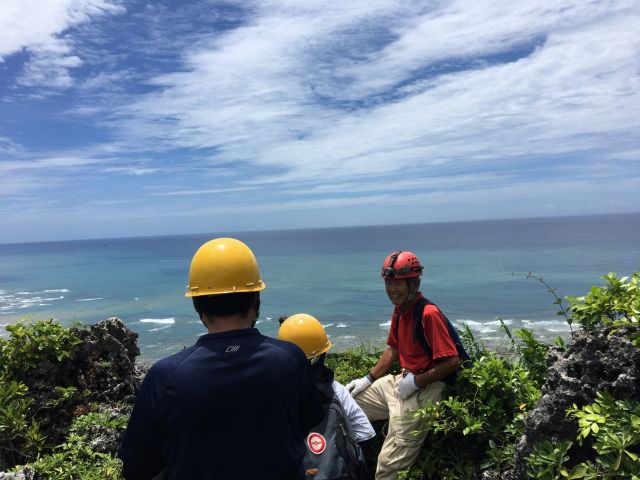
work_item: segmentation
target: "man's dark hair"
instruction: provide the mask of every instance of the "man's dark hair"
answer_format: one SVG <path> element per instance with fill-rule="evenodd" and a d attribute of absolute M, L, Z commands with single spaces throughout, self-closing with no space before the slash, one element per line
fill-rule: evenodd
<path fill-rule="evenodd" d="M 192 297 L 194 307 L 196 311 L 200 316 L 205 315 L 209 317 L 218 316 L 228 316 L 237 314 L 242 315 L 246 315 L 251 307 L 255 306 L 258 311 L 260 299 L 259 292 L 243 292 L 239 293 L 233 293 L 218 295 L 198 296 Z"/>

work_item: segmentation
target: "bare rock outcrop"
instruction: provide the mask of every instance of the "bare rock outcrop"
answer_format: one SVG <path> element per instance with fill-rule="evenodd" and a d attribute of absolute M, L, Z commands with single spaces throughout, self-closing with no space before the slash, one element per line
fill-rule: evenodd
<path fill-rule="evenodd" d="M 0 480 L 45 480 L 31 467 L 28 466 L 13 472 L 0 472 Z"/>
<path fill-rule="evenodd" d="M 71 362 L 72 370 L 68 372 L 73 380 L 74 385 L 89 396 L 90 400 L 103 403 L 132 402 L 135 398 L 139 381 L 135 365 L 135 359 L 140 353 L 137 343 L 137 334 L 128 329 L 120 319 L 115 316 L 91 326 L 87 329 L 77 329 L 77 335 L 84 341 L 78 347 Z"/>
<path fill-rule="evenodd" d="M 113 317 L 87 327 L 71 327 L 81 342 L 72 349 L 71 355 L 58 361 L 54 356 L 49 355 L 41 361 L 22 378 L 16 378 L 28 386 L 30 396 L 34 401 L 31 410 L 42 431 L 50 443 L 58 443 L 63 440 L 74 417 L 92 410 L 91 404 L 115 405 L 130 404 L 134 403 L 141 377 L 140 370 L 135 363 L 135 359 L 139 354 L 137 343 L 137 334 L 129 329 L 119 318 Z M 114 454 L 119 438 L 105 438 L 98 451 L 109 451 Z M 76 389 L 75 393 L 61 395 L 59 387 Z"/>
<path fill-rule="evenodd" d="M 506 474 L 503 479 L 526 479 L 524 458 L 529 454 L 536 443 L 553 438 L 575 440 L 577 432 L 577 423 L 566 416 L 566 410 L 575 404 L 580 407 L 594 402 L 598 391 L 607 390 L 616 398 L 640 401 L 640 350 L 631 343 L 631 335 L 640 332 L 640 327 L 625 327 L 617 330 L 609 328 L 589 333 L 582 331 L 576 332 L 570 346 L 565 350 L 558 347 L 551 348 L 547 357 L 548 371 L 547 381 L 542 390 L 542 397 L 527 417 L 525 435 L 518 441 L 516 453 L 516 464 L 514 470 Z M 572 460 L 578 462 L 586 458 L 591 453 L 575 444 L 570 453 Z"/>

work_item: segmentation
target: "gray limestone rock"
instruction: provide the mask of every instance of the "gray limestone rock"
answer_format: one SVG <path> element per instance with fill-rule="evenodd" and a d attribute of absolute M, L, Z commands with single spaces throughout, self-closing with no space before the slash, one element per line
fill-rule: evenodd
<path fill-rule="evenodd" d="M 32 468 L 27 466 L 19 470 L 10 473 L 6 473 L 0 472 L 0 480 L 43 480 L 41 475 L 40 475 Z"/>
<path fill-rule="evenodd" d="M 31 410 L 48 442 L 55 444 L 63 441 L 73 418 L 96 408 L 90 405 L 100 404 L 104 405 L 127 404 L 131 405 L 134 401 L 142 376 L 140 369 L 135 364 L 135 359 L 139 354 L 137 343 L 137 334 L 131 331 L 119 318 L 113 317 L 87 327 L 71 327 L 82 341 L 74 348 L 70 357 L 59 361 L 53 357 L 43 360 L 23 378 L 16 379 L 27 385 L 30 397 L 34 400 Z M 92 445 L 99 452 L 115 453 L 121 432 L 112 432 L 96 427 L 95 436 Z M 20 478 L 36 480 L 29 469 L 14 474 L 0 474 L 0 478 Z M 65 398 L 61 398 L 55 387 L 74 387 L 78 392 Z M 23 475 L 16 477 L 6 477 L 6 475 Z"/>
<path fill-rule="evenodd" d="M 598 391 L 607 390 L 616 398 L 640 401 L 640 351 L 630 341 L 631 334 L 640 332 L 640 327 L 625 327 L 616 331 L 610 328 L 590 333 L 579 331 L 575 333 L 572 343 L 566 351 L 557 347 L 551 348 L 546 359 L 549 367 L 547 381 L 542 390 L 542 397 L 527 417 L 525 435 L 517 442 L 516 463 L 514 470 L 504 475 L 503 479 L 525 479 L 525 457 L 529 454 L 536 443 L 551 438 L 575 440 L 577 432 L 577 423 L 572 419 L 566 417 L 566 410 L 574 404 L 580 407 L 594 402 Z M 574 461 L 580 461 L 591 453 L 574 444 L 571 456 Z"/>

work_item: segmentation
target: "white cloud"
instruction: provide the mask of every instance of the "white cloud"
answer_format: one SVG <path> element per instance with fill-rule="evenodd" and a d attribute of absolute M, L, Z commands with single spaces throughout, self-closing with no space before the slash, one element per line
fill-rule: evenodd
<path fill-rule="evenodd" d="M 612 16 L 637 16 L 637 2 L 633 0 L 619 1 L 570 1 L 559 3 L 539 2 L 515 2 L 508 5 L 499 0 L 440 2 L 433 10 L 419 15 L 394 28 L 397 39 L 378 51 L 373 52 L 361 61 L 345 66 L 343 74 L 354 78 L 353 87 L 345 91 L 335 91 L 336 95 L 344 95 L 360 98 L 392 86 L 409 78 L 412 73 L 426 66 L 436 65 L 440 62 L 447 62 L 454 65 L 462 60 L 477 59 L 492 55 L 501 54 L 544 38 L 552 31 L 568 33 L 583 29 Z M 632 34 L 633 30 L 626 29 L 628 34 Z"/>
<path fill-rule="evenodd" d="M 190 190 L 170 191 L 155 193 L 152 194 L 152 196 L 192 196 L 209 195 L 223 193 L 237 192 L 251 190 L 255 190 L 257 187 L 251 187 L 248 186 L 244 187 L 220 188 L 197 190 Z"/>
<path fill-rule="evenodd" d="M 30 87 L 42 85 L 52 88 L 65 88 L 69 87 L 74 83 L 69 71 L 82 63 L 78 56 L 71 54 L 71 48 L 65 42 L 62 41 L 36 47 L 18 82 L 23 85 Z"/>
<path fill-rule="evenodd" d="M 159 173 L 162 169 L 156 168 L 141 167 L 129 166 L 123 166 L 121 167 L 108 167 L 103 169 L 103 172 L 108 173 L 119 173 L 129 175 L 139 176 L 144 175 Z"/>
<path fill-rule="evenodd" d="M 81 59 L 73 53 L 73 41 L 63 33 L 70 28 L 85 23 L 97 16 L 118 13 L 124 11 L 112 0 L 48 0 L 44 2 L 37 0 L 4 0 L 0 4 L 0 63 L 10 55 L 23 51 L 31 54 L 19 83 L 28 86 L 45 86 L 51 88 L 64 88 L 72 85 L 72 80 L 68 70 L 81 65 Z"/>
<path fill-rule="evenodd" d="M 17 155 L 22 151 L 21 147 L 9 138 L 5 137 L 0 137 L 0 155 L 6 156 L 7 155 Z"/>
<path fill-rule="evenodd" d="M 108 161 L 107 159 L 99 159 L 81 156 L 46 156 L 48 157 L 35 159 L 24 158 L 20 160 L 10 161 L 3 161 L 0 165 L 0 172 L 6 173 L 14 171 L 25 170 L 36 170 L 40 171 L 56 169 L 71 169 Z"/>
<path fill-rule="evenodd" d="M 284 201 L 280 200 L 265 201 L 257 203 L 246 197 L 231 204 L 216 202 L 212 205 L 201 205 L 185 210 L 179 205 L 169 206 L 161 211 L 149 212 L 144 205 L 141 209 L 132 208 L 117 215 L 122 218 L 141 219 L 153 217 L 162 218 L 195 218 L 206 219 L 244 216 L 248 226 L 256 219 L 268 218 L 268 214 L 281 213 L 294 215 L 299 223 L 306 215 L 306 226 L 313 226 L 314 212 L 344 210 L 350 210 L 355 213 L 362 212 L 367 216 L 354 215 L 351 219 L 353 224 L 386 223 L 396 217 L 396 223 L 411 223 L 405 219 L 413 218 L 422 221 L 428 216 L 432 221 L 460 220 L 472 218 L 482 218 L 518 216 L 532 216 L 529 206 L 533 202 L 538 205 L 558 204 L 563 206 L 562 214 L 582 214 L 586 210 L 595 213 L 606 213 L 612 202 L 616 202 L 622 211 L 634 211 L 634 198 L 615 198 L 619 190 L 629 191 L 640 188 L 640 176 L 634 176 L 614 184 L 604 184 L 597 179 L 570 180 L 563 178 L 544 179 L 516 184 L 483 184 L 479 182 L 466 188 L 454 191 L 435 190 L 399 195 L 395 192 L 382 192 L 353 196 L 340 193 L 324 198 L 301 198 Z M 536 215 L 557 214 L 551 211 L 542 211 L 538 209 Z"/>
<path fill-rule="evenodd" d="M 612 161 L 625 161 L 640 162 L 640 149 L 631 149 L 629 150 L 622 150 L 604 155 L 601 158 Z"/>
<path fill-rule="evenodd" d="M 101 142 L 39 152 L 0 138 L 0 182 L 4 195 L 45 193 L 57 212 L 82 193 L 87 207 L 69 209 L 75 215 L 134 222 L 146 218 L 163 228 L 162 216 L 175 216 L 175 225 L 183 225 L 180 216 L 218 218 L 266 227 L 271 214 L 303 223 L 315 220 L 307 211 L 322 211 L 337 222 L 349 223 L 348 217 L 370 223 L 374 211 L 387 212 L 392 208 L 446 212 L 450 216 L 496 216 L 503 204 L 514 205 L 514 215 L 546 211 L 576 213 L 589 201 L 593 212 L 630 210 L 625 194 L 638 185 L 633 165 L 640 159 L 640 41 L 638 0 L 503 3 L 496 0 L 422 2 L 383 0 L 343 2 L 278 0 L 239 2 L 227 20 L 223 9 L 194 2 L 174 9 L 151 4 L 126 17 L 127 24 L 147 29 L 132 45 L 101 43 L 97 51 L 79 43 L 72 27 L 80 25 L 106 38 L 111 30 L 94 25 L 93 20 L 124 11 L 109 1 L 64 2 L 52 0 L 37 10 L 29 1 L 0 4 L 0 57 L 26 50 L 29 60 L 17 82 L 37 88 L 44 83 L 59 88 L 75 87 L 80 103 L 65 104 L 59 118 L 69 114 Z M 83 78 L 73 77 L 90 55 L 93 62 Z M 596 188 L 600 195 L 597 201 L 580 190 Z M 29 8 L 37 11 L 29 22 L 20 13 Z M 201 22 L 207 14 L 216 21 Z M 42 207 L 34 200 L 33 213 Z"/>
<path fill-rule="evenodd" d="M 546 155 L 585 154 L 635 140 L 628 132 L 637 131 L 640 119 L 628 105 L 640 105 L 638 74 L 640 51 L 640 38 L 635 31 L 639 15 L 631 10 L 633 2 L 599 3 L 576 2 L 555 7 L 545 2 L 518 4 L 506 8 L 502 2 L 446 2 L 440 8 L 411 19 L 393 11 L 394 2 L 379 2 L 373 12 L 361 4 L 321 9 L 315 4 L 264 5 L 261 14 L 246 25 L 217 36 L 186 55 L 185 71 L 155 77 L 152 83 L 162 90 L 147 95 L 123 110 L 126 125 L 143 138 L 153 138 L 175 148 L 219 148 L 215 161 L 220 163 L 242 161 L 267 168 L 282 168 L 280 173 L 256 179 L 254 183 L 401 173 L 461 162 L 468 165 L 495 160 L 508 164 L 522 158 Z M 451 73 L 441 72 L 423 81 L 412 74 L 444 59 L 504 53 L 514 45 L 544 38 L 535 51 L 515 62 L 478 66 Z M 335 46 L 344 42 L 345 51 L 358 50 L 360 38 L 349 30 L 364 26 L 380 34 L 389 20 L 398 39 L 352 63 Z M 346 109 L 335 103 L 347 98 L 363 98 L 382 89 L 408 81 L 398 92 L 407 96 Z M 314 88 L 334 97 L 318 99 Z M 333 56 L 321 62 L 325 50 Z M 329 70 L 317 70 L 318 61 Z"/>

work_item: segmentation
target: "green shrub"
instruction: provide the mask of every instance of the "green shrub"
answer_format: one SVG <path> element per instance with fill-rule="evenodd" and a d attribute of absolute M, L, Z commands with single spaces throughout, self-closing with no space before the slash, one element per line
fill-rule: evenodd
<path fill-rule="evenodd" d="M 92 412 L 76 417 L 73 422 L 64 443 L 56 447 L 51 453 L 42 456 L 30 465 L 41 477 L 59 480 L 116 480 L 121 479 L 121 462 L 110 454 L 93 451 L 90 441 L 95 440 L 97 433 L 107 431 L 122 432 L 126 428 L 128 416 L 115 413 L 107 410 Z"/>
<path fill-rule="evenodd" d="M 586 331 L 592 331 L 596 329 L 612 325 L 618 327 L 626 325 L 638 325 L 640 321 L 640 288 L 637 284 L 640 280 L 640 272 L 634 272 L 631 277 L 624 277 L 618 278 L 614 272 L 602 277 L 608 282 L 604 287 L 593 286 L 585 297 L 566 297 L 570 304 L 570 310 L 573 321 L 581 324 Z"/>
<path fill-rule="evenodd" d="M 511 344 L 511 353 L 513 353 L 522 367 L 529 372 L 531 379 L 540 390 L 546 379 L 547 374 L 546 355 L 550 346 L 538 340 L 537 340 L 533 331 L 529 329 L 517 329 L 513 331 L 521 341 L 517 343 L 508 327 L 500 318 L 501 327 L 508 337 Z"/>
<path fill-rule="evenodd" d="M 125 430 L 128 422 L 128 416 L 115 414 L 112 412 L 103 410 L 101 411 L 95 411 L 76 417 L 73 422 L 70 429 L 70 433 L 80 435 L 89 438 L 95 428 L 101 428 L 110 430 L 123 431 Z"/>
<path fill-rule="evenodd" d="M 33 469 L 45 478 L 60 480 L 116 480 L 121 479 L 121 461 L 108 454 L 93 451 L 84 438 L 75 434 L 70 434 L 65 443 L 57 447 L 53 453 L 43 456 L 31 465 Z"/>
<path fill-rule="evenodd" d="M 0 376 L 0 424 L 0 471 L 12 466 L 18 463 L 34 459 L 43 446 L 45 439 L 40 430 L 38 423 L 31 419 L 29 412 L 33 399 L 28 396 L 28 390 L 27 386 L 19 382 L 12 380 L 7 381 Z"/>
<path fill-rule="evenodd" d="M 523 415 L 539 398 L 540 392 L 528 371 L 516 361 L 488 351 L 480 357 L 475 358 L 473 367 L 461 371 L 455 384 L 445 390 L 445 397 L 437 404 L 428 406 L 413 413 L 422 420 L 427 434 L 423 451 L 413 468 L 403 474 L 405 478 L 473 479 L 480 469 L 502 469 L 513 461 L 513 446 L 523 430 Z"/>
<path fill-rule="evenodd" d="M 573 442 L 566 439 L 558 441 L 555 445 L 547 440 L 536 446 L 527 459 L 529 465 L 527 473 L 532 478 L 543 480 L 560 478 L 573 479 L 640 479 L 640 403 L 626 400 L 615 399 L 607 392 L 598 392 L 595 402 L 580 408 L 575 405 L 567 411 L 567 415 L 578 420 L 578 432 L 576 440 L 582 445 L 588 439 L 592 450 L 589 458 L 570 468 L 566 465 L 571 461 L 568 451 Z"/>
<path fill-rule="evenodd" d="M 43 361 L 49 361 L 53 363 L 59 363 L 68 358 L 73 354 L 74 347 L 81 343 L 81 339 L 71 330 L 50 319 L 36 322 L 20 321 L 16 324 L 4 327 L 10 334 L 9 340 L 0 339 L 0 373 L 16 379 L 23 379 Z"/>
<path fill-rule="evenodd" d="M 555 480 L 568 477 L 568 472 L 564 465 L 569 459 L 567 453 L 573 444 L 573 442 L 566 440 L 553 441 L 546 440 L 534 447 L 531 455 L 527 457 L 528 466 L 527 475 L 532 478 L 539 480 Z"/>
<path fill-rule="evenodd" d="M 5 328 L 10 334 L 9 339 L 0 339 L 0 466 L 4 468 L 11 467 L 17 463 L 31 461 L 47 447 L 46 442 L 55 442 L 60 435 L 53 432 L 50 423 L 48 428 L 39 423 L 44 419 L 53 415 L 57 419 L 71 417 L 71 412 L 67 410 L 77 392 L 76 388 L 69 386 L 52 386 L 50 391 L 30 392 L 29 387 L 38 366 L 45 362 L 49 362 L 54 367 L 72 356 L 74 349 L 81 341 L 75 332 L 51 320 L 37 322 L 21 321 Z M 51 413 L 53 408 L 58 413 Z"/>
<path fill-rule="evenodd" d="M 326 360 L 326 364 L 329 368 L 333 369 L 336 381 L 345 384 L 355 379 L 363 377 L 373 369 L 382 354 L 382 348 L 369 345 L 368 346 L 363 343 L 360 347 L 347 350 L 345 352 L 337 354 L 328 354 Z"/>

